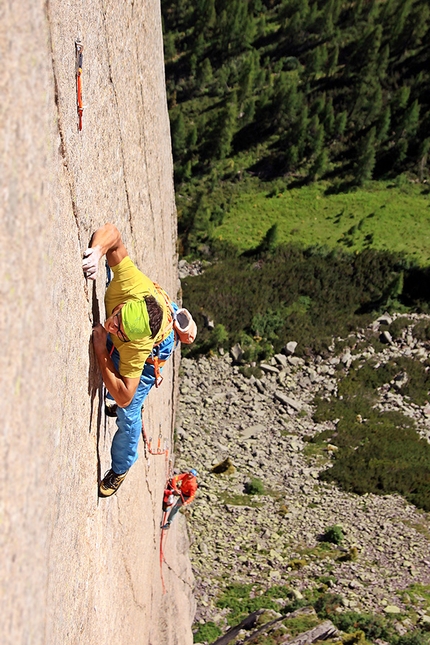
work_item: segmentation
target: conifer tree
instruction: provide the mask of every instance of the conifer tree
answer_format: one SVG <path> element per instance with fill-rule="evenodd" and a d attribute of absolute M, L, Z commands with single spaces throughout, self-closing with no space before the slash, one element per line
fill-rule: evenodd
<path fill-rule="evenodd" d="M 419 153 L 418 172 L 420 181 L 422 182 L 424 178 L 428 159 L 428 155 L 430 148 L 430 137 L 426 137 L 422 142 L 420 148 Z"/>
<path fill-rule="evenodd" d="M 172 145 L 174 155 L 178 158 L 184 153 L 185 144 L 186 140 L 186 131 L 184 119 L 181 111 L 179 109 L 176 115 L 171 121 L 171 125 Z"/>
<path fill-rule="evenodd" d="M 414 0 L 403 0 L 399 2 L 394 15 L 391 23 L 392 33 L 393 37 L 400 36 L 404 28 L 407 19 L 411 11 Z"/>
<path fill-rule="evenodd" d="M 318 156 L 323 148 L 325 133 L 323 125 L 320 121 L 319 117 L 316 114 L 310 119 L 307 133 L 308 151 L 314 158 Z"/>
<path fill-rule="evenodd" d="M 307 138 L 309 121 L 308 112 L 308 107 L 304 102 L 298 114 L 298 118 L 294 128 L 295 136 L 295 141 L 297 146 L 299 162 L 303 156 Z"/>
<path fill-rule="evenodd" d="M 211 64 L 209 58 L 205 58 L 202 63 L 199 67 L 197 78 L 199 85 L 200 89 L 205 89 L 207 85 L 211 83 L 213 76 L 213 72 Z"/>
<path fill-rule="evenodd" d="M 335 126 L 335 117 L 332 98 L 330 97 L 327 101 L 325 107 L 323 111 L 323 123 L 325 131 L 331 136 L 333 135 Z"/>
<path fill-rule="evenodd" d="M 336 72 L 338 63 L 339 53 L 339 46 L 337 42 L 336 42 L 328 55 L 327 68 L 327 72 L 328 76 L 333 76 Z"/>
<path fill-rule="evenodd" d="M 173 59 L 176 56 L 175 37 L 173 32 L 167 32 L 164 37 L 164 56 L 166 61 Z"/>
<path fill-rule="evenodd" d="M 299 107 L 301 97 L 298 93 L 298 79 L 297 75 L 288 73 L 281 72 L 276 79 L 275 83 L 273 100 L 272 104 L 273 114 L 278 124 L 279 130 L 281 132 L 288 128 L 294 120 Z"/>
<path fill-rule="evenodd" d="M 276 223 L 270 227 L 266 233 L 260 245 L 259 246 L 258 251 L 262 253 L 272 253 L 275 249 L 277 245 L 278 241 L 278 226 Z"/>
<path fill-rule="evenodd" d="M 383 101 L 382 92 L 381 87 L 377 81 L 373 91 L 369 98 L 367 112 L 366 124 L 370 124 L 381 114 Z"/>
<path fill-rule="evenodd" d="M 418 127 L 419 122 L 420 106 L 417 98 L 407 109 L 404 114 L 403 118 L 401 121 L 399 129 L 402 136 L 411 137 L 415 135 Z"/>
<path fill-rule="evenodd" d="M 197 60 L 201 58 L 204 52 L 206 47 L 206 43 L 205 38 L 202 32 L 200 32 L 197 37 L 194 41 L 193 50 L 193 54 L 196 56 Z"/>
<path fill-rule="evenodd" d="M 329 159 L 328 150 L 325 148 L 323 148 L 316 157 L 316 158 L 311 168 L 310 177 L 312 181 L 317 181 L 317 179 L 321 178 L 327 170 L 328 166 Z"/>
<path fill-rule="evenodd" d="M 376 136 L 376 129 L 374 126 L 363 138 L 360 143 L 358 150 L 358 156 L 355 168 L 355 180 L 358 185 L 363 185 L 364 183 L 372 178 L 376 160 L 375 142 Z"/>
<path fill-rule="evenodd" d="M 219 130 L 217 134 L 216 150 L 216 154 L 219 159 L 223 159 L 229 155 L 234 134 L 236 130 L 237 124 L 238 111 L 237 96 L 234 91 L 229 102 L 222 112 L 220 119 L 220 123 Z"/>
<path fill-rule="evenodd" d="M 347 113 L 346 111 L 342 111 L 337 114 L 335 118 L 334 135 L 340 139 L 343 135 L 345 131 L 347 122 Z"/>
<path fill-rule="evenodd" d="M 389 131 L 391 123 L 391 110 L 389 104 L 381 114 L 378 120 L 376 128 L 377 128 L 376 133 L 376 138 L 378 142 L 384 141 Z"/>
<path fill-rule="evenodd" d="M 195 0 L 195 7 L 197 19 L 196 20 L 196 31 L 199 33 L 203 33 L 207 35 L 210 30 L 213 29 L 216 23 L 216 17 L 215 0 Z"/>
<path fill-rule="evenodd" d="M 387 75 L 387 70 L 389 62 L 390 54 L 390 48 L 387 43 L 382 49 L 379 56 L 377 63 L 377 73 L 378 77 L 381 81 L 385 79 Z"/>

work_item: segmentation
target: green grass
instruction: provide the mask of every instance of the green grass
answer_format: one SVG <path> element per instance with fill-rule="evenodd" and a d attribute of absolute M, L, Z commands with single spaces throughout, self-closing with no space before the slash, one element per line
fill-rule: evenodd
<path fill-rule="evenodd" d="M 294 243 L 304 247 L 325 246 L 332 249 L 339 246 L 351 252 L 361 251 L 366 248 L 402 252 L 422 266 L 430 262 L 430 249 L 427 240 L 430 217 L 430 201 L 427 188 L 411 183 L 397 185 L 387 182 L 372 182 L 367 189 L 358 189 L 350 193 L 324 194 L 329 185 L 324 183 L 277 192 L 273 188 L 273 183 L 266 186 L 260 181 L 246 181 L 246 191 L 234 196 L 222 224 L 214 229 L 212 238 L 233 244 L 241 253 L 257 246 L 269 228 L 276 223 L 278 227 L 278 243 Z M 276 192 L 276 196 L 268 196 Z"/>

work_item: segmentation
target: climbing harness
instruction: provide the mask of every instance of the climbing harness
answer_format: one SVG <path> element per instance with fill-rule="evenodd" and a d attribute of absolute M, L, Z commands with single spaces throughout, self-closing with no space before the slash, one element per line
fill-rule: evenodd
<path fill-rule="evenodd" d="M 84 108 L 82 100 L 82 78 L 83 56 L 83 43 L 79 40 L 75 40 L 76 60 L 76 81 L 77 101 L 78 123 L 78 128 L 80 132 L 82 129 L 82 122 L 83 112 Z"/>
<path fill-rule="evenodd" d="M 146 362 L 154 366 L 155 384 L 156 389 L 162 384 L 163 378 L 161 375 L 161 370 L 167 360 L 159 360 L 159 343 L 153 347 L 151 352 L 146 361 Z"/>

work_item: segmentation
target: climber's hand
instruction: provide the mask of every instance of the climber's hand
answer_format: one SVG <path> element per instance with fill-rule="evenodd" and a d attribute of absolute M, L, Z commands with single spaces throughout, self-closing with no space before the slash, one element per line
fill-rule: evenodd
<path fill-rule="evenodd" d="M 97 273 L 99 260 L 102 256 L 102 252 L 101 247 L 97 245 L 96 247 L 87 248 L 84 254 L 84 258 L 82 262 L 82 267 L 84 274 L 86 278 L 92 280 L 96 280 Z"/>
<path fill-rule="evenodd" d="M 107 333 L 104 327 L 99 323 L 98 323 L 93 326 L 92 335 L 92 340 L 95 352 L 98 353 L 106 351 L 106 345 Z"/>

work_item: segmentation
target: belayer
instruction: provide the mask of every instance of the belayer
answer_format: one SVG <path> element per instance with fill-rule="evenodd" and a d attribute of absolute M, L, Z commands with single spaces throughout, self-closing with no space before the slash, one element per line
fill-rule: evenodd
<path fill-rule="evenodd" d="M 108 408 L 116 405 L 117 429 L 112 442 L 111 452 L 112 464 L 99 486 L 99 495 L 104 498 L 113 495 L 122 483 L 128 471 L 138 458 L 137 447 L 142 428 L 142 406 L 151 388 L 161 382 L 161 372 L 164 364 L 173 352 L 176 334 L 182 342 L 193 342 L 197 331 L 196 326 L 187 310 L 179 308 L 160 287 L 153 282 L 137 268 L 130 258 L 117 228 L 111 224 L 106 224 L 93 234 L 89 248 L 85 251 L 82 266 L 85 275 L 88 279 L 95 280 L 100 259 L 105 255 L 113 276 L 105 295 L 106 320 L 104 325 L 98 324 L 93 325 L 92 340 L 96 357 L 108 395 L 106 403 Z"/>
<path fill-rule="evenodd" d="M 169 528 L 176 514 L 182 506 L 190 504 L 194 499 L 198 486 L 197 480 L 198 472 L 194 469 L 190 469 L 189 471 L 172 477 L 167 486 L 163 502 L 163 511 L 166 513 L 171 506 L 171 509 L 166 522 L 160 527 L 165 530 Z M 173 500 L 177 497 L 176 501 Z"/>

